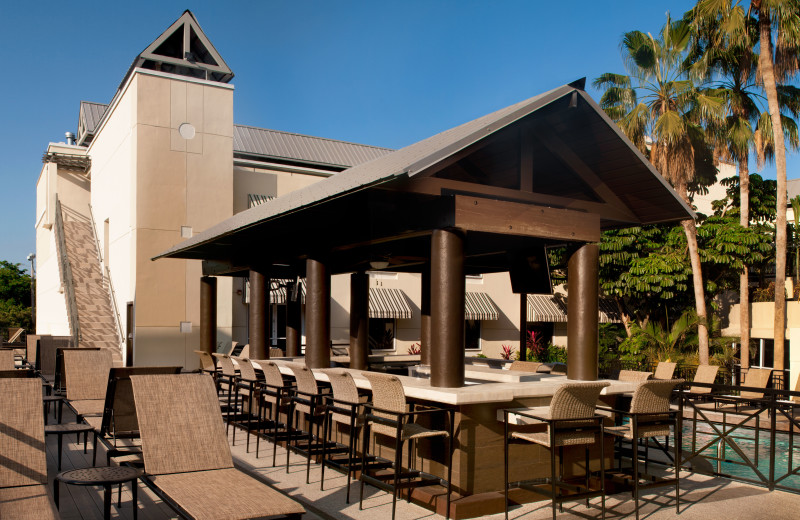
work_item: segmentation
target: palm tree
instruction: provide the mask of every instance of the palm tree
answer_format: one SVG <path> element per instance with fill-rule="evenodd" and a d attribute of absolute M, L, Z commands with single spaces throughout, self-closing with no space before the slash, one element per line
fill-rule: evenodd
<path fill-rule="evenodd" d="M 800 42 L 800 4 L 795 0 L 752 0 L 746 13 L 739 0 L 700 0 L 695 9 L 696 17 L 705 22 L 713 20 L 717 22 L 717 42 L 725 42 L 736 47 L 758 48 L 758 72 L 767 98 L 768 112 L 766 117 L 761 116 L 762 137 L 771 142 L 777 173 L 776 264 L 774 328 L 775 369 L 784 369 L 785 313 L 785 282 L 787 246 L 786 241 L 786 215 L 787 199 L 786 176 L 786 149 L 784 140 L 786 131 L 781 110 L 781 97 L 786 98 L 787 86 L 778 86 L 778 80 L 786 79 L 798 70 L 800 64 L 797 53 Z M 748 28 L 753 22 L 753 16 L 757 27 L 757 37 Z M 789 110 L 797 118 L 797 110 L 793 103 L 788 103 Z M 777 30 L 774 46 L 772 35 L 773 27 Z M 771 132 L 771 138 L 767 138 L 767 126 Z"/>
<path fill-rule="evenodd" d="M 673 22 L 668 15 L 667 21 L 657 38 L 639 31 L 632 31 L 623 35 L 622 48 L 627 75 L 605 73 L 594 81 L 594 86 L 605 90 L 599 103 L 628 137 L 644 154 L 648 154 L 656 169 L 671 183 L 686 202 L 690 204 L 689 187 L 691 182 L 701 176 L 715 177 L 716 171 L 702 125 L 705 121 L 717 117 L 722 108 L 721 100 L 697 88 L 687 76 L 683 64 L 690 40 L 691 32 L 689 24 L 682 21 Z M 698 318 L 699 354 L 701 363 L 708 364 L 709 348 L 705 294 L 694 219 L 688 219 L 681 222 L 687 241 L 692 270 L 695 304 Z"/>

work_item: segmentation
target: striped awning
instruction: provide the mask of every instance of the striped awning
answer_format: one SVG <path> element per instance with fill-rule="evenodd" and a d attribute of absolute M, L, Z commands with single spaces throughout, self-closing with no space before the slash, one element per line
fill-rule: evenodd
<path fill-rule="evenodd" d="M 527 317 L 527 321 L 532 322 L 567 322 L 567 297 L 561 294 L 528 294 Z M 599 301 L 599 323 L 621 323 L 621 318 L 618 310 L 611 300 L 601 298 Z"/>
<path fill-rule="evenodd" d="M 408 319 L 412 319 L 412 311 L 407 298 L 403 291 L 399 289 L 375 288 L 369 288 L 368 305 L 368 318 L 385 318 Z"/>
<path fill-rule="evenodd" d="M 465 320 L 499 320 L 498 310 L 495 304 L 488 294 L 483 292 L 465 292 Z"/>
<path fill-rule="evenodd" d="M 287 287 L 296 281 L 293 279 L 270 279 L 270 303 L 281 304 L 286 304 L 287 300 Z M 304 303 L 305 301 L 305 279 L 301 277 L 300 281 L 299 294 L 300 301 Z"/>

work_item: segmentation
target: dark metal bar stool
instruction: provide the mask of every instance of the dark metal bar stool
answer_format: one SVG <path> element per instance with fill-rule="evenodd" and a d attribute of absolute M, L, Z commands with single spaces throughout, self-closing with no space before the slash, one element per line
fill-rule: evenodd
<path fill-rule="evenodd" d="M 594 411 L 601 390 L 611 384 L 607 382 L 564 383 L 558 387 L 548 408 L 540 413 L 527 413 L 522 409 L 504 409 L 504 484 L 505 516 L 508 520 L 508 492 L 511 485 L 551 498 L 553 519 L 555 520 L 557 513 L 557 505 L 561 505 L 564 501 L 586 499 L 587 507 L 589 498 L 601 496 L 601 516 L 605 519 L 605 470 L 603 432 L 603 417 Z M 548 449 L 550 454 L 550 477 L 519 481 L 513 483 L 509 483 L 509 446 L 510 442 L 524 442 L 537 444 Z M 585 446 L 586 471 L 584 485 L 581 486 L 563 481 L 563 446 Z M 591 489 L 589 485 L 590 472 L 589 465 L 589 446 L 599 441 L 600 450 L 600 489 Z M 546 425 L 546 431 L 536 432 L 510 431 L 509 416 L 518 421 L 520 417 L 523 425 L 540 423 Z M 559 454 L 559 472 L 556 468 L 556 449 Z M 544 483 L 550 483 L 550 490 L 539 487 Z M 568 494 L 558 493 L 562 489 L 569 490 Z"/>
<path fill-rule="evenodd" d="M 447 505 L 446 516 L 449 520 L 451 503 L 454 409 L 432 408 L 413 410 L 407 406 L 403 386 L 397 376 L 370 372 L 361 372 L 369 381 L 372 388 L 372 403 L 363 405 L 367 408 L 363 430 L 361 486 L 359 508 L 363 508 L 363 493 L 365 482 L 393 494 L 392 509 L 392 519 L 394 519 L 398 490 L 402 488 L 408 488 L 408 502 L 411 497 L 411 488 L 436 484 L 442 484 L 442 479 L 412 469 L 412 442 L 423 438 L 446 437 L 448 441 L 447 476 Z M 373 470 L 388 467 L 385 463 L 367 464 L 367 457 L 370 430 L 377 434 L 394 439 L 394 461 L 391 465 L 394 469 L 393 474 L 370 474 Z M 419 416 L 445 413 L 448 417 L 448 430 L 438 430 L 430 429 L 416 422 Z M 406 471 L 402 471 L 402 459 L 403 445 L 409 440 L 408 455 L 408 467 Z"/>
<path fill-rule="evenodd" d="M 259 417 L 258 434 L 256 438 L 256 459 L 259 455 L 261 430 L 272 431 L 265 436 L 273 442 L 273 456 L 272 467 L 276 464 L 277 445 L 279 441 L 279 435 L 283 434 L 284 440 L 288 435 L 285 423 L 279 423 L 280 411 L 284 410 L 288 421 L 291 407 L 290 386 L 286 385 L 277 365 L 273 362 L 268 360 L 252 360 L 260 366 L 265 379 L 261 384 L 261 390 L 259 396 Z M 268 406 L 270 413 L 270 418 L 266 419 L 264 412 Z"/>

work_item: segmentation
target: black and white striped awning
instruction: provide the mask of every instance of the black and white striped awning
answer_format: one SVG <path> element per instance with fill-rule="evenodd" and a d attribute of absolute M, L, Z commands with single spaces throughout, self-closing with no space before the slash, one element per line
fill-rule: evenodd
<path fill-rule="evenodd" d="M 277 304 L 286 304 L 287 300 L 287 287 L 291 286 L 295 281 L 295 279 L 270 279 L 270 303 Z M 303 277 L 300 281 L 298 296 L 301 302 L 305 303 L 305 280 Z"/>
<path fill-rule="evenodd" d="M 527 317 L 527 321 L 532 322 L 567 322 L 567 297 L 561 294 L 528 294 Z M 599 301 L 599 314 L 598 318 L 600 323 L 621 323 L 621 318 L 619 311 L 611 300 L 601 298 Z"/>
<path fill-rule="evenodd" d="M 465 292 L 465 320 L 498 320 L 498 310 L 495 304 L 488 294 L 483 292 Z"/>
<path fill-rule="evenodd" d="M 403 291 L 399 289 L 375 288 L 369 288 L 368 313 L 368 318 L 381 318 L 412 319 L 412 311 L 407 298 Z"/>

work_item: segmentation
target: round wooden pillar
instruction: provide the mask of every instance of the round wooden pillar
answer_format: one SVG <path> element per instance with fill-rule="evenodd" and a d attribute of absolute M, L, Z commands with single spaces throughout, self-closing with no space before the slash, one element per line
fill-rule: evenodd
<path fill-rule="evenodd" d="M 421 322 L 420 340 L 421 358 L 420 363 L 423 365 L 430 365 L 431 337 L 431 268 L 430 263 L 426 263 L 421 274 L 421 300 L 420 304 Z"/>
<path fill-rule="evenodd" d="M 317 260 L 309 258 L 306 262 L 306 348 L 305 359 L 307 368 L 330 368 L 330 275 L 327 265 Z"/>
<path fill-rule="evenodd" d="M 249 333 L 250 359 L 268 359 L 269 353 L 267 348 L 269 304 L 269 295 L 268 288 L 269 278 L 262 273 L 254 270 L 249 271 L 250 292 L 249 315 Z"/>
<path fill-rule="evenodd" d="M 301 287 L 295 287 L 295 284 L 300 285 L 299 280 L 286 288 L 287 292 L 286 310 L 287 314 L 286 321 L 286 356 L 293 357 L 301 356 L 301 324 L 302 320 Z M 297 296 L 292 300 L 293 294 Z"/>
<path fill-rule="evenodd" d="M 598 325 L 599 287 L 598 271 L 599 249 L 598 244 L 584 244 L 573 251 L 568 260 L 568 353 L 567 374 L 569 379 L 591 381 L 598 379 L 598 357 L 599 329 Z"/>
<path fill-rule="evenodd" d="M 368 275 L 363 272 L 351 274 L 350 295 L 350 348 L 349 352 L 350 362 L 350 368 L 362 370 L 368 370 L 368 355 L 369 351 L 368 342 Z"/>
<path fill-rule="evenodd" d="M 199 350 L 211 354 L 216 352 L 217 318 L 217 279 L 214 277 L 203 276 L 200 280 L 200 346 Z"/>
<path fill-rule="evenodd" d="M 431 387 L 460 387 L 464 385 L 465 376 L 464 357 L 465 276 L 464 265 L 464 235 L 455 229 L 440 229 L 433 232 L 431 246 L 431 338 L 430 357 Z"/>

